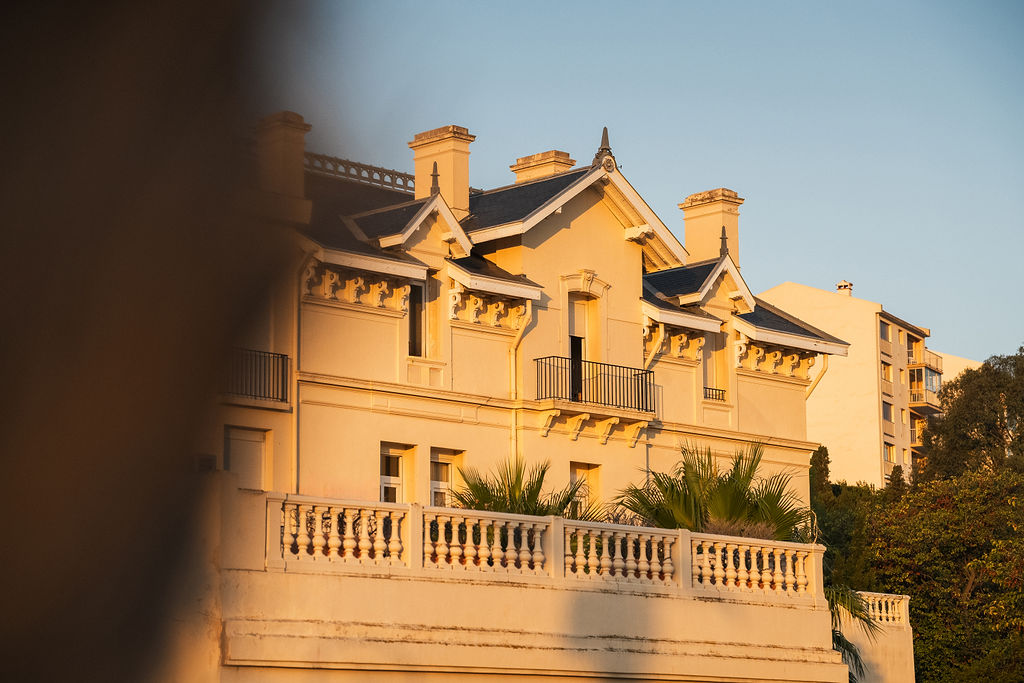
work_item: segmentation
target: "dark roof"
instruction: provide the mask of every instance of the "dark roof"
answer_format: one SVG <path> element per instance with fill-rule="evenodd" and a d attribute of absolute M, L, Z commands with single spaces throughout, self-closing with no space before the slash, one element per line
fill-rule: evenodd
<path fill-rule="evenodd" d="M 720 260 L 714 260 L 660 271 L 644 275 L 644 281 L 655 290 L 667 296 L 681 296 L 698 292 Z"/>
<path fill-rule="evenodd" d="M 486 191 L 478 194 L 471 194 L 469 198 L 469 215 L 461 223 L 466 232 L 470 232 L 521 220 L 589 172 L 592 168 L 587 167 L 537 180 Z"/>
<path fill-rule="evenodd" d="M 416 214 L 431 199 L 428 197 L 353 216 L 351 218 L 368 239 L 375 239 L 401 233 Z"/>
<path fill-rule="evenodd" d="M 751 313 L 741 314 L 737 317 L 759 328 L 810 338 L 832 343 L 848 345 L 845 341 L 831 335 L 755 297 L 755 309 Z"/>
<path fill-rule="evenodd" d="M 341 223 L 340 216 L 355 214 L 409 201 L 410 197 L 408 193 L 373 186 L 347 179 L 331 177 L 307 172 L 305 178 L 306 197 L 312 202 L 311 220 L 304 232 L 322 245 L 332 248 L 348 248 L 335 245 L 348 244 L 351 240 L 350 231 Z"/>
<path fill-rule="evenodd" d="M 453 258 L 445 259 L 469 272 L 490 278 L 538 287 L 541 286 L 522 275 L 515 275 L 501 268 L 490 261 L 478 255 L 472 255 L 457 259 Z"/>
<path fill-rule="evenodd" d="M 683 313 L 720 322 L 720 319 L 704 311 L 697 306 L 679 306 L 658 297 L 654 289 L 645 281 L 643 287 L 642 299 L 661 309 L 673 312 Z"/>

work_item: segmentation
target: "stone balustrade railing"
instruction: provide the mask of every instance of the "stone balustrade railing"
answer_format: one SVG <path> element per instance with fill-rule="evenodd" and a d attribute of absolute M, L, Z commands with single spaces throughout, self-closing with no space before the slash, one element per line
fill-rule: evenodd
<path fill-rule="evenodd" d="M 869 617 L 874 621 L 886 624 L 894 624 L 909 625 L 909 596 L 903 595 L 875 593 L 869 592 L 859 592 L 859 594 L 867 603 Z"/>
<path fill-rule="evenodd" d="M 824 604 L 820 571 L 823 546 L 621 525 L 405 504 L 330 500 L 272 492 L 267 495 L 267 567 L 289 571 L 365 571 L 436 576 L 442 573 L 477 574 L 482 581 L 489 576 L 517 577 L 523 581 L 566 582 L 582 587 L 651 590 L 739 600 L 804 600 Z M 878 620 L 906 621 L 906 597 L 866 594 Z"/>

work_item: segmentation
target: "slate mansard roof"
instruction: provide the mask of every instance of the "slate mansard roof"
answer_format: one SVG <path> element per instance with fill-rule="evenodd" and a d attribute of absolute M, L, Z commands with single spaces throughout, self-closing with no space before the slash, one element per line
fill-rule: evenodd
<path fill-rule="evenodd" d="M 782 333 L 790 334 L 835 344 L 848 345 L 845 341 L 831 335 L 777 308 L 758 298 L 755 298 L 756 306 L 753 312 L 738 315 L 739 318 L 758 328 Z"/>
<path fill-rule="evenodd" d="M 644 274 L 644 283 L 665 296 L 681 296 L 698 292 L 709 276 L 718 264 L 718 260 L 712 260 L 690 265 Z"/>
<path fill-rule="evenodd" d="M 521 220 L 581 178 L 592 169 L 588 166 L 537 180 L 490 190 L 469 196 L 469 215 L 460 223 L 467 232 L 471 232 Z"/>

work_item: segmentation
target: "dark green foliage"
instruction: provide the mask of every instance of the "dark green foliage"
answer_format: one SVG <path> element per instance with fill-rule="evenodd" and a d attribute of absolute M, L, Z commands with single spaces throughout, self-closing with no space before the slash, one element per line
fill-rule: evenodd
<path fill-rule="evenodd" d="M 920 474 L 920 481 L 956 476 L 966 471 L 976 470 L 996 472 L 1006 469 L 1024 473 L 1024 346 L 1015 355 L 990 357 L 979 369 L 966 371 L 957 378 L 944 384 L 939 393 L 943 414 L 931 420 L 923 435 L 926 464 Z"/>

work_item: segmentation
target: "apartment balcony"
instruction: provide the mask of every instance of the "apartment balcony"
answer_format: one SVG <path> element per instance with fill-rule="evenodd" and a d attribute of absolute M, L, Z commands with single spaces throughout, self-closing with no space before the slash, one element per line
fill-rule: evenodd
<path fill-rule="evenodd" d="M 908 357 L 907 361 L 909 367 L 927 367 L 939 373 L 942 373 L 942 357 L 938 354 L 931 351 L 926 348 L 919 348 L 914 350 L 908 349 Z"/>
<path fill-rule="evenodd" d="M 924 420 L 917 420 L 912 422 L 910 429 L 910 445 L 913 447 L 919 447 L 923 446 L 923 433 L 928 423 Z"/>
<path fill-rule="evenodd" d="M 704 387 L 703 395 L 705 400 L 709 400 L 722 402 L 726 402 L 726 390 L 712 387 Z"/>
<path fill-rule="evenodd" d="M 258 400 L 288 403 L 289 371 L 289 357 L 283 354 L 239 348 L 233 349 L 229 358 L 226 376 L 222 389 L 223 393 Z"/>
<path fill-rule="evenodd" d="M 655 412 L 655 392 L 653 371 L 630 367 L 556 356 L 549 356 L 535 359 L 537 376 L 537 400 L 549 399 L 616 408 L 645 413 Z"/>
<path fill-rule="evenodd" d="M 934 414 L 940 412 L 941 406 L 936 392 L 920 388 L 916 389 L 912 387 L 910 393 L 909 405 L 914 410 L 924 415 Z"/>
<path fill-rule="evenodd" d="M 847 670 L 831 647 L 830 620 L 822 583 L 822 546 L 672 530 L 403 504 L 350 501 L 234 490 L 237 502 L 223 529 L 223 665 L 236 668 L 241 680 L 256 680 L 261 666 L 441 672 L 450 676 L 497 674 L 634 678 L 657 680 L 847 681 Z"/>

